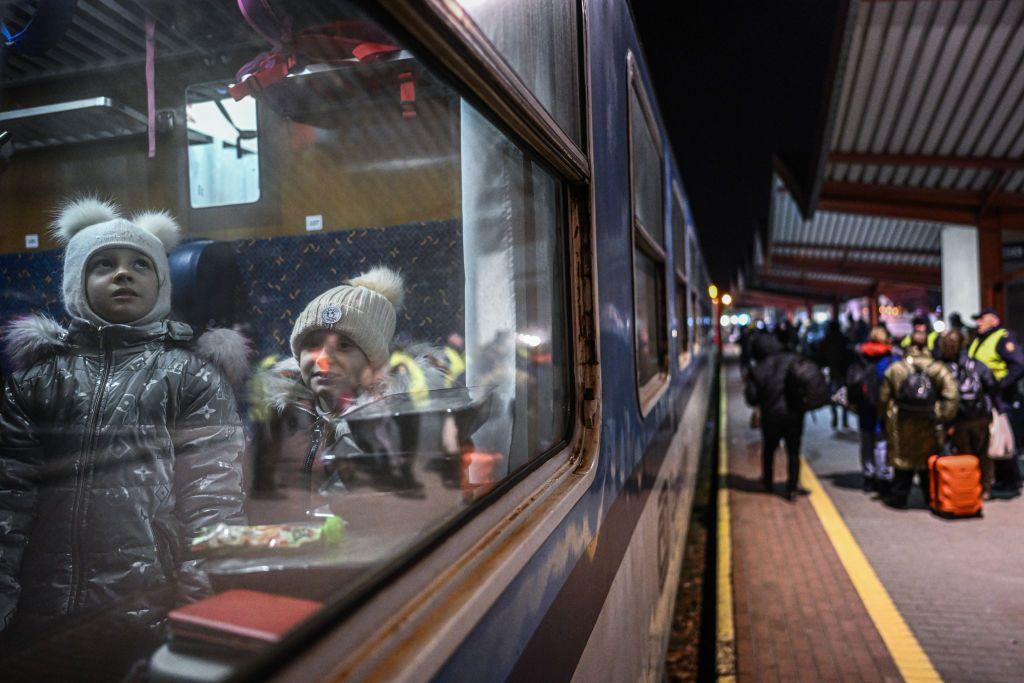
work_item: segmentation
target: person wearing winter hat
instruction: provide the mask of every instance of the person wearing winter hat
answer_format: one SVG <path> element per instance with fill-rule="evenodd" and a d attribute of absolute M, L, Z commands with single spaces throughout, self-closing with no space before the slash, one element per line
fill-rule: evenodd
<path fill-rule="evenodd" d="M 419 377 L 428 391 L 446 387 L 446 377 L 424 353 L 415 358 L 416 373 L 396 372 L 389 362 L 397 317 L 404 298 L 404 280 L 398 272 L 381 265 L 318 295 L 306 305 L 294 323 L 289 343 L 292 357 L 278 363 L 254 379 L 252 400 L 263 418 L 257 426 L 254 442 L 256 478 L 253 498 L 287 500 L 283 503 L 250 501 L 250 515 L 262 522 L 282 521 L 298 514 L 312 515 L 330 502 L 332 495 L 360 486 L 414 492 L 420 488 L 409 470 L 396 472 L 390 467 L 375 467 L 372 477 L 355 466 L 353 456 L 361 454 L 344 419 L 351 410 L 384 396 L 410 392 L 410 377 Z"/>
<path fill-rule="evenodd" d="M 157 212 L 124 218 L 113 204 L 90 198 L 71 201 L 59 209 L 52 234 L 64 247 L 62 295 L 71 323 L 67 330 L 41 314 L 12 322 L 4 331 L 8 358 L 15 368 L 0 399 L 0 629 L 23 637 L 46 632 L 56 621 L 108 610 L 125 634 L 153 634 L 152 627 L 173 605 L 198 598 L 208 590 L 207 580 L 188 553 L 187 539 L 207 524 L 244 521 L 242 485 L 243 429 L 226 375 L 237 378 L 246 365 L 247 346 L 238 333 L 213 329 L 195 341 L 190 327 L 169 319 L 171 286 L 166 253 L 177 244 L 179 228 L 169 213 Z M 128 667 L 136 653 L 122 647 Z"/>

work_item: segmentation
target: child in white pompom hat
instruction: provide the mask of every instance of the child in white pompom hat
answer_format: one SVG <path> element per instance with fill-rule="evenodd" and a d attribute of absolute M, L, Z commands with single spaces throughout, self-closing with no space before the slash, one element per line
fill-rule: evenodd
<path fill-rule="evenodd" d="M 208 590 L 206 579 L 188 553 L 188 539 L 204 526 L 220 522 L 243 522 L 242 466 L 244 435 L 227 375 L 238 374 L 246 365 L 247 346 L 241 336 L 227 330 L 211 330 L 195 341 L 190 327 L 170 320 L 171 285 L 167 254 L 178 242 L 178 225 L 163 211 L 124 218 L 113 204 L 89 198 L 71 201 L 59 209 L 52 234 L 64 247 L 62 297 L 73 322 L 67 330 L 43 315 L 13 321 L 4 331 L 8 357 L 15 368 L 0 399 L 0 627 L 22 636 L 41 633 L 60 620 L 88 611 L 116 609 L 127 625 L 154 625 L 174 604 L 198 598 Z"/>

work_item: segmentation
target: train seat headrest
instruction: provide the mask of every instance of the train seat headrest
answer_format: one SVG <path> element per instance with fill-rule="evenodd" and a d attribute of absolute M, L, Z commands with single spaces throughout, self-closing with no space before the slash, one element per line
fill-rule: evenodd
<path fill-rule="evenodd" d="M 235 323 L 235 287 L 238 282 L 238 271 L 234 251 L 229 243 L 206 240 L 197 240 L 180 245 L 168 257 L 172 286 L 172 310 L 175 318 L 192 326 L 199 333 L 213 326 L 227 327 Z"/>

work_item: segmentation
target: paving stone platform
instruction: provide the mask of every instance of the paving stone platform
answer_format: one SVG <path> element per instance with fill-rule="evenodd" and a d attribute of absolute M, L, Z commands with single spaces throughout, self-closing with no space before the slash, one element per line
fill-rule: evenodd
<path fill-rule="evenodd" d="M 861 490 L 856 429 L 833 431 L 827 408 L 806 418 L 803 454 L 934 667 L 945 681 L 1024 681 L 1024 501 L 1020 499 L 988 502 L 982 519 L 946 521 L 930 514 L 916 491 L 909 510 L 892 510 Z M 727 365 L 729 482 L 732 523 L 733 583 L 738 676 L 740 681 L 900 681 L 899 671 L 833 547 L 813 507 L 803 498 L 791 503 L 781 497 L 786 457 L 780 452 L 776 457 L 776 496 L 760 492 L 760 432 L 749 427 L 750 410 L 743 404 L 738 367 Z"/>

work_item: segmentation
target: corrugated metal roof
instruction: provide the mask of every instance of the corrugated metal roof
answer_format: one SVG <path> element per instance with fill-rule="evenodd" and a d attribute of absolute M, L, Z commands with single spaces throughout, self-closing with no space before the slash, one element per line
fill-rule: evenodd
<path fill-rule="evenodd" d="M 896 265 L 939 265 L 940 231 L 942 224 L 933 222 L 866 216 L 819 210 L 811 221 L 803 220 L 795 203 L 781 181 L 776 177 L 772 206 L 771 231 L 771 253 L 826 257 L 846 255 L 855 260 L 873 263 Z"/>
<path fill-rule="evenodd" d="M 861 185 L 951 191 L 958 195 L 910 197 L 916 203 L 948 203 L 962 207 L 962 219 L 1005 205 L 1021 209 L 1024 190 L 1024 86 L 1024 3 L 1019 0 L 873 0 L 861 4 L 850 48 L 821 199 L 827 206 L 830 197 L 856 194 Z"/>
<path fill-rule="evenodd" d="M 862 0 L 848 52 L 818 211 L 806 222 L 780 180 L 775 181 L 771 213 L 770 244 L 761 272 L 777 273 L 779 268 L 798 268 L 807 282 L 836 272 L 893 282 L 937 286 L 941 226 L 951 223 L 982 225 L 988 222 L 1009 229 L 1024 221 L 1024 0 Z"/>

